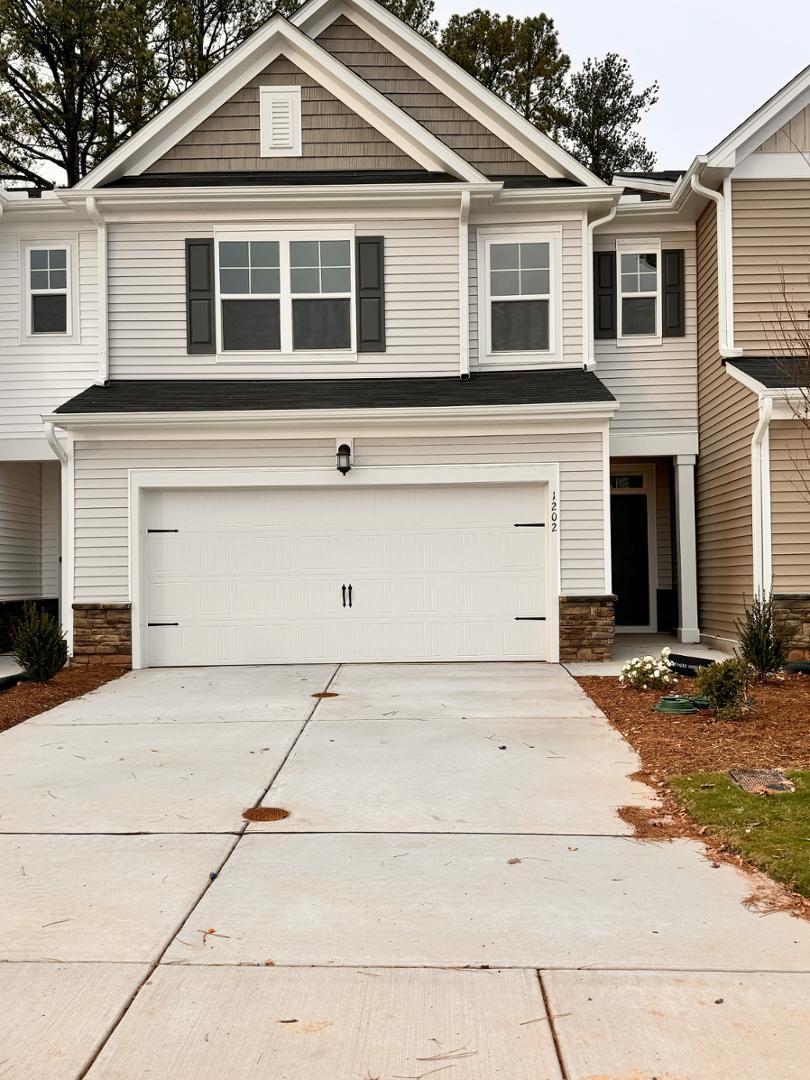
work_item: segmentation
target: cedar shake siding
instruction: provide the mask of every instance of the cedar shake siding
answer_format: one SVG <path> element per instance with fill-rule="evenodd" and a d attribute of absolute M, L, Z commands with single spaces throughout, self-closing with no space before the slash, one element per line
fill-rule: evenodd
<path fill-rule="evenodd" d="M 487 176 L 494 177 L 517 175 L 543 175 L 539 170 L 404 63 L 344 16 L 340 16 L 315 39 L 320 45 Z"/>
<path fill-rule="evenodd" d="M 422 170 L 419 164 L 282 55 L 239 90 L 224 104 L 147 169 L 146 173 L 255 171 L 390 170 Z M 291 157 L 259 157 L 259 87 L 301 85 L 302 155 Z"/>
<path fill-rule="evenodd" d="M 727 646 L 736 639 L 735 620 L 741 615 L 753 589 L 751 441 L 758 415 L 755 395 L 734 380 L 726 371 L 719 353 L 716 230 L 715 207 L 706 209 L 697 222 L 698 281 L 697 304 L 700 455 L 697 464 L 697 532 L 700 628 L 705 636 Z"/>
<path fill-rule="evenodd" d="M 798 420 L 772 421 L 770 429 L 771 493 L 773 587 L 776 594 L 810 594 L 810 428 Z"/>
<path fill-rule="evenodd" d="M 810 106 L 807 106 L 771 136 L 757 149 L 756 153 L 793 153 L 810 151 Z"/>
<path fill-rule="evenodd" d="M 754 355 L 784 354 L 795 350 L 787 324 L 788 311 L 801 319 L 806 334 L 810 328 L 806 313 L 810 305 L 810 162 L 806 163 L 807 179 L 732 180 L 732 225 L 733 241 L 735 345 Z M 783 274 L 790 305 L 785 307 L 782 293 Z"/>

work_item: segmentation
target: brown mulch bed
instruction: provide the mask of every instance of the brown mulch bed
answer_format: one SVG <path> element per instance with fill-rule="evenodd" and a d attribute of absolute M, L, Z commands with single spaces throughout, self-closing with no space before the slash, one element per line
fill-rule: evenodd
<path fill-rule="evenodd" d="M 577 681 L 615 727 L 635 748 L 642 760 L 645 772 L 659 779 L 696 772 L 722 771 L 736 766 L 808 769 L 810 765 L 810 678 L 801 674 L 753 686 L 755 702 L 752 712 L 740 721 L 717 721 L 706 711 L 686 716 L 675 716 L 653 712 L 653 707 L 662 696 L 661 692 L 624 689 L 616 677 L 580 677 Z M 673 692 L 683 694 L 694 693 L 694 680 L 682 678 Z"/>
<path fill-rule="evenodd" d="M 754 890 L 744 903 L 762 914 L 783 910 L 810 920 L 810 901 L 785 886 L 772 881 L 754 866 L 729 849 L 705 827 L 700 827 L 687 813 L 666 782 L 669 777 L 700 772 L 720 772 L 736 766 L 810 769 L 810 677 L 798 675 L 754 685 L 755 705 L 749 714 L 740 721 L 716 721 L 708 711 L 681 717 L 653 712 L 653 707 L 663 694 L 622 688 L 617 677 L 588 676 L 576 680 L 641 757 L 642 769 L 630 777 L 656 789 L 657 807 L 626 806 L 618 809 L 619 816 L 633 827 L 637 839 L 665 841 L 683 837 L 703 842 L 713 866 L 729 862 L 753 875 Z M 694 680 L 681 678 L 671 692 L 686 695 L 694 692 Z"/>
<path fill-rule="evenodd" d="M 102 665 L 65 667 L 47 683 L 20 682 L 9 688 L 0 692 L 0 732 L 23 721 L 91 691 L 119 677 L 128 669 L 123 667 Z"/>

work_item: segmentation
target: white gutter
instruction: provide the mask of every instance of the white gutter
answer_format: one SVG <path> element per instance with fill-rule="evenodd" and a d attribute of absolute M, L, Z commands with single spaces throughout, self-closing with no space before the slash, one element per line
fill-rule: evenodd
<path fill-rule="evenodd" d="M 752 438 L 751 451 L 752 485 L 753 567 L 753 587 L 756 594 L 770 589 L 772 577 L 769 428 L 773 414 L 773 397 L 761 395 L 759 399 L 759 419 Z"/>
<path fill-rule="evenodd" d="M 97 299 L 98 337 L 98 367 L 95 385 L 105 385 L 109 379 L 108 311 L 108 292 L 107 227 L 94 196 L 88 196 L 85 201 L 85 209 L 88 216 L 97 226 Z"/>
<path fill-rule="evenodd" d="M 691 177 L 691 187 L 698 194 L 715 202 L 716 211 L 717 265 L 718 288 L 719 351 L 722 358 L 737 358 L 743 356 L 743 350 L 735 347 L 734 342 L 733 309 L 733 270 L 731 240 L 729 233 L 728 208 L 730 204 L 725 196 L 701 184 L 695 173 Z"/>
<path fill-rule="evenodd" d="M 593 266 L 594 232 L 597 227 L 608 224 L 615 218 L 618 208 L 618 201 L 607 214 L 588 223 L 587 227 L 583 271 L 583 294 L 586 355 L 584 366 L 586 370 L 593 370 L 596 365 L 595 355 L 593 287 Z"/>
<path fill-rule="evenodd" d="M 460 360 L 459 375 L 462 380 L 470 379 L 469 332 L 469 218 L 471 202 L 470 191 L 462 191 L 460 198 L 459 217 L 458 253 L 459 257 L 459 350 Z"/>

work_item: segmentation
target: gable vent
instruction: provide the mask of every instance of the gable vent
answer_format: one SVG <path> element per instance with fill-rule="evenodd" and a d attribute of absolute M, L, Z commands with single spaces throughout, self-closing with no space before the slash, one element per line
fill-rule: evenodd
<path fill-rule="evenodd" d="M 301 138 L 301 88 L 297 86 L 293 87 L 260 87 L 260 156 L 302 156 Z"/>

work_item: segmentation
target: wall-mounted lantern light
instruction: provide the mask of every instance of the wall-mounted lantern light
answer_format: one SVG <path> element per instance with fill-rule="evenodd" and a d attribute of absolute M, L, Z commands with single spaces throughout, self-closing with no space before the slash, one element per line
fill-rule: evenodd
<path fill-rule="evenodd" d="M 336 454 L 337 464 L 337 470 L 344 476 L 350 471 L 352 463 L 352 451 L 350 446 L 346 443 L 341 443 L 337 448 Z"/>

